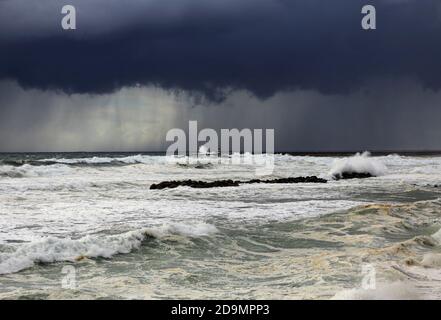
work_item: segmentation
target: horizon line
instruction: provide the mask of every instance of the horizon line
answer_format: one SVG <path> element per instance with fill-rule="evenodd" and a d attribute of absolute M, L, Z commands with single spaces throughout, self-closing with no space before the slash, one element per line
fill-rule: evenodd
<path fill-rule="evenodd" d="M 352 153 L 369 152 L 374 154 L 383 153 L 381 154 L 390 153 L 401 153 L 405 154 L 407 153 L 418 154 L 441 153 L 441 149 L 427 149 L 423 150 L 401 149 L 385 149 L 381 150 L 357 149 L 351 150 L 299 150 L 301 151 L 295 150 L 288 151 L 286 150 L 278 150 L 274 151 L 274 154 L 285 154 L 283 153 L 292 154 L 343 154 Z M 125 151 L 122 150 L 118 151 L 0 151 L 0 154 L 33 154 L 56 153 L 109 153 L 107 154 L 116 153 L 166 153 L 166 150 L 143 150 Z"/>

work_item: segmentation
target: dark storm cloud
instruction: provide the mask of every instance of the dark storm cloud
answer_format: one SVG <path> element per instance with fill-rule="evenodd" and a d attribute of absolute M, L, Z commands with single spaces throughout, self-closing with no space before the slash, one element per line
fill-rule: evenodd
<path fill-rule="evenodd" d="M 369 2 L 360 0 L 345 0 L 323 1 L 316 0 L 202 1 L 193 0 L 173 1 L 94 1 L 72 0 L 78 11 L 77 31 L 61 32 L 60 1 L 46 0 L 40 1 L 2 0 L 0 6 L 0 78 L 17 80 L 24 88 L 55 89 L 70 93 L 108 93 L 125 86 L 156 85 L 168 90 L 182 90 L 202 94 L 210 99 L 218 100 L 227 92 L 238 89 L 248 90 L 259 97 L 268 97 L 279 91 L 295 89 L 312 89 L 327 94 L 352 92 L 370 80 L 386 77 L 408 77 L 419 81 L 426 87 L 438 89 L 441 85 L 441 41 L 440 0 L 388 0 L 368 1 L 377 7 L 377 31 L 365 31 L 361 29 L 361 7 Z"/>

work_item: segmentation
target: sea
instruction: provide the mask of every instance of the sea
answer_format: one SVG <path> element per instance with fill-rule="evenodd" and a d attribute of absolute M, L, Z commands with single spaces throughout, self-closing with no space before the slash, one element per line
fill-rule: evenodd
<path fill-rule="evenodd" d="M 253 160 L 260 155 L 244 154 L 171 157 L 161 153 L 0 153 L 0 299 L 441 299 L 441 153 L 313 154 L 278 153 L 273 156 L 274 167 L 265 177 L 258 176 Z M 327 183 L 274 184 L 270 183 L 245 184 L 235 187 L 200 188 L 182 187 L 150 191 L 150 185 L 163 181 L 192 179 L 201 181 L 271 179 L 314 175 L 326 179 Z M 375 176 L 364 179 L 334 180 L 335 175 L 343 172 L 366 172 Z"/>

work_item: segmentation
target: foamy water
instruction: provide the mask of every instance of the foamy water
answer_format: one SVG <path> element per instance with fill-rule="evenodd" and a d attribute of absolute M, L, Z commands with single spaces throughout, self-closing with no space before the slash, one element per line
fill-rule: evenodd
<path fill-rule="evenodd" d="M 5 298 L 265 298 L 335 298 L 370 299 L 393 298 L 439 298 L 441 239 L 440 232 L 441 156 L 408 156 L 390 155 L 377 157 L 361 154 L 351 157 L 342 157 L 275 155 L 275 171 L 265 179 L 314 175 L 330 180 L 325 184 L 253 184 L 228 188 L 194 189 L 187 187 L 162 190 L 148 190 L 151 184 L 166 180 L 191 179 L 209 181 L 225 179 L 244 180 L 256 178 L 256 168 L 248 161 L 230 163 L 209 155 L 192 161 L 146 154 L 69 154 L 25 155 L 0 155 L 0 297 Z M 376 272 L 376 289 L 366 289 L 361 286 L 363 279 L 362 269 L 365 264 L 374 265 Z M 331 176 L 344 171 L 368 172 L 378 177 L 372 178 L 334 181 Z M 76 269 L 76 286 L 74 290 L 61 287 L 66 265 Z M 233 157 L 254 159 L 254 155 L 233 155 Z"/>

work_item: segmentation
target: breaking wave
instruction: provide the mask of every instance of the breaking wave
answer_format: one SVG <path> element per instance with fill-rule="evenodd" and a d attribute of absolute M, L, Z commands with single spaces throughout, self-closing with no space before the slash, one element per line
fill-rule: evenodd
<path fill-rule="evenodd" d="M 123 234 L 103 236 L 89 235 L 79 239 L 49 237 L 29 243 L 23 244 L 19 248 L 12 252 L 4 252 L 0 253 L 0 275 L 5 274 L 14 273 L 31 267 L 36 263 L 48 263 L 68 261 L 72 262 L 81 260 L 85 258 L 110 258 L 114 255 L 128 253 L 140 247 L 142 242 L 150 238 L 155 238 L 160 239 L 174 235 L 188 237 L 199 237 L 208 236 L 217 232 L 217 228 L 213 225 L 204 223 L 199 223 L 192 225 L 173 223 L 157 227 L 123 233 Z"/>
<path fill-rule="evenodd" d="M 53 164 L 46 166 L 34 166 L 29 164 L 25 164 L 21 166 L 9 166 L 11 165 L 0 166 L 0 177 L 13 178 L 35 177 L 44 176 L 50 176 L 61 175 L 66 173 L 71 170 L 68 166 L 61 164 Z"/>
<path fill-rule="evenodd" d="M 373 176 L 379 176 L 384 175 L 387 171 L 387 167 L 381 162 L 371 157 L 369 152 L 365 152 L 361 154 L 359 153 L 351 157 L 342 159 L 336 159 L 333 163 L 329 174 L 333 177 L 341 176 L 344 173 L 367 173 Z"/>

